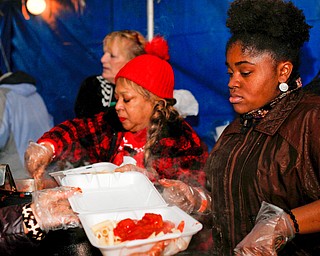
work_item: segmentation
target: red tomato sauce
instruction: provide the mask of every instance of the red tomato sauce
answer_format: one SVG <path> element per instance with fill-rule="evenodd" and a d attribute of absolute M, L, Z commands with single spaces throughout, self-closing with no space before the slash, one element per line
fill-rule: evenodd
<path fill-rule="evenodd" d="M 138 239 L 145 239 L 149 237 L 154 233 L 156 235 L 162 232 L 165 234 L 172 232 L 172 229 L 175 228 L 175 224 L 170 221 L 164 221 L 161 215 L 152 213 L 146 213 L 141 220 L 135 220 L 128 218 L 120 221 L 114 230 L 114 235 L 119 237 L 122 241 L 120 242 L 133 240 Z M 184 225 L 184 220 L 178 226 L 178 230 L 183 231 Z"/>

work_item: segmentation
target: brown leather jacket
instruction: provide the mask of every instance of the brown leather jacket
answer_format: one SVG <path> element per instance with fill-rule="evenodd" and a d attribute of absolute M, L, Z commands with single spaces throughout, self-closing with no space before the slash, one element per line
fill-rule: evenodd
<path fill-rule="evenodd" d="M 205 168 L 212 187 L 212 203 L 214 255 L 232 255 L 233 248 L 250 232 L 254 225 L 255 219 L 263 200 L 284 209 L 292 209 L 307 204 L 320 198 L 320 96 L 299 90 L 283 98 L 256 126 L 249 129 L 245 134 L 240 132 L 241 124 L 239 118 L 227 127 L 219 139 L 211 152 Z M 281 250 L 278 255 L 320 255 L 320 233 L 308 235 L 298 235 Z"/>

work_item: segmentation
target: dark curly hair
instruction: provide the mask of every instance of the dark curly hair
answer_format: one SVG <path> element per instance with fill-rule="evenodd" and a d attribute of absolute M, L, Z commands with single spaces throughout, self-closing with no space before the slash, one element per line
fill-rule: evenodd
<path fill-rule="evenodd" d="M 231 37 L 227 43 L 226 50 L 235 42 L 240 42 L 244 50 L 249 50 L 252 55 L 261 52 L 269 52 L 272 57 L 276 62 L 290 60 L 293 64 L 296 70 L 299 65 L 299 56 L 300 50 L 304 43 L 309 40 L 309 31 L 311 27 L 306 22 L 303 12 L 294 5 L 291 1 L 287 2 L 283 0 L 236 0 L 231 3 L 228 13 L 226 25 L 229 29 L 231 33 Z"/>

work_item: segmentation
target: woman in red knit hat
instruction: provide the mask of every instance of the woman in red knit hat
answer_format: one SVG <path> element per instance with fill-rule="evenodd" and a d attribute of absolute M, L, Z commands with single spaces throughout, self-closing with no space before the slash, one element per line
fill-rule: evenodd
<path fill-rule="evenodd" d="M 136 57 L 127 63 L 119 72 L 116 77 L 115 97 L 117 102 L 115 106 L 91 118 L 75 119 L 63 122 L 46 133 L 35 143 L 31 143 L 25 155 L 27 169 L 37 179 L 43 180 L 47 165 L 63 161 L 71 163 L 73 168 L 87 163 L 111 162 L 119 166 L 123 161 L 124 156 L 132 156 L 136 161 L 136 165 L 125 165 L 116 171 L 138 171 L 147 175 L 152 182 L 159 183 L 166 187 L 163 192 L 167 201 L 175 204 L 189 213 L 210 211 L 210 198 L 205 189 L 206 179 L 203 168 L 208 155 L 207 147 L 188 123 L 179 114 L 173 106 L 175 102 L 173 97 L 174 83 L 174 76 L 172 66 L 167 62 L 169 58 L 167 42 L 162 37 L 157 37 L 145 46 L 147 54 Z"/>

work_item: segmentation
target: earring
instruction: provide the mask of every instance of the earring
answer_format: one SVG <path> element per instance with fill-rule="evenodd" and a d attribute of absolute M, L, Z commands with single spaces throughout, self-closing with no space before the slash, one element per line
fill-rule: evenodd
<path fill-rule="evenodd" d="M 279 88 L 281 92 L 285 92 L 288 91 L 289 87 L 287 83 L 284 82 L 279 84 Z"/>

